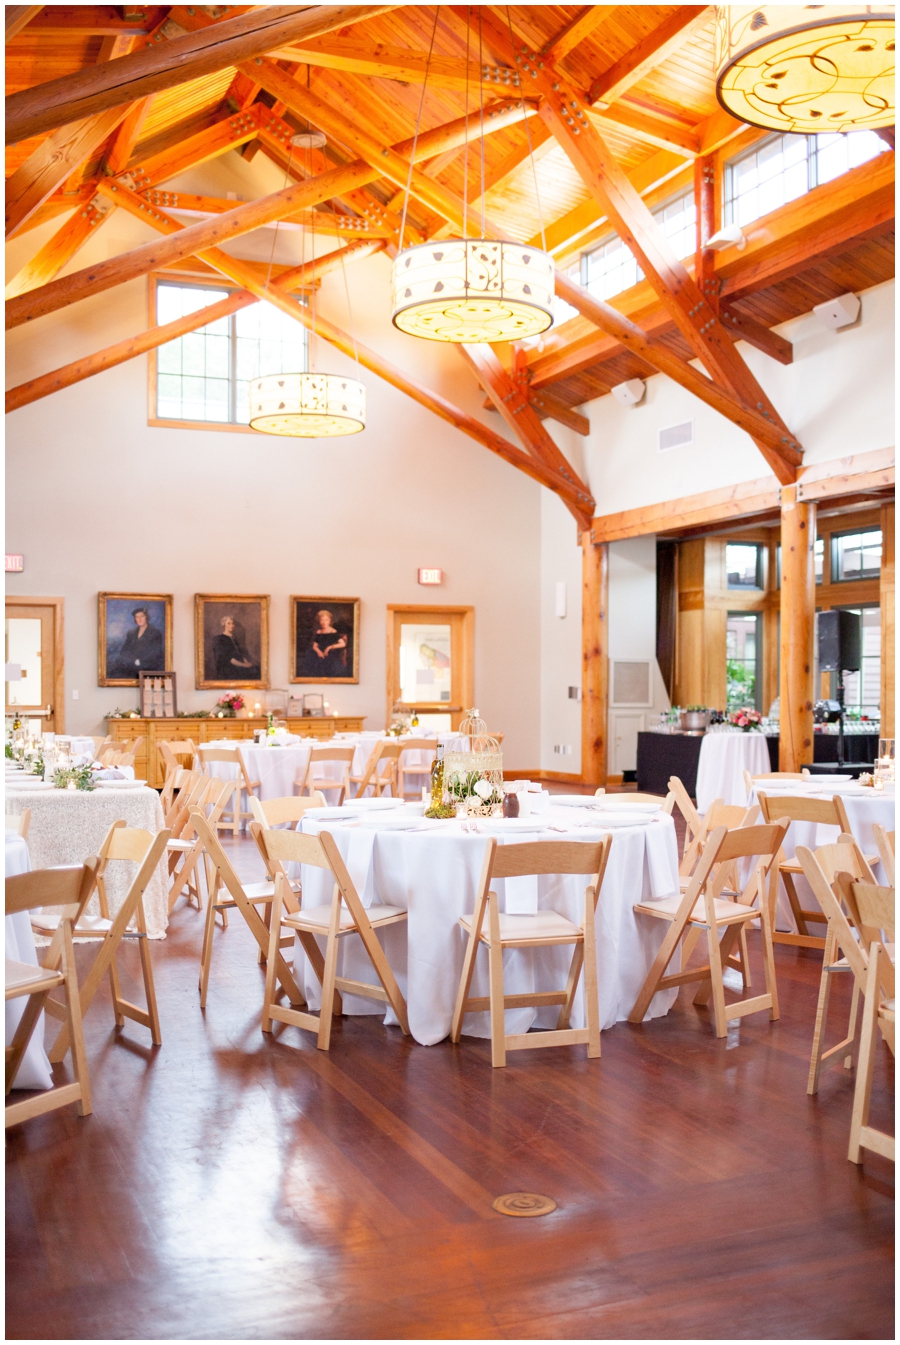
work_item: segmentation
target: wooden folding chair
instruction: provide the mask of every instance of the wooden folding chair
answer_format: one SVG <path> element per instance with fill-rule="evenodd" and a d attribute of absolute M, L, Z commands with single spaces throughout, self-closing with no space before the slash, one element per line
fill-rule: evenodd
<path fill-rule="evenodd" d="M 165 851 L 168 834 L 164 829 L 152 837 L 152 843 L 145 852 L 124 902 L 107 929 L 103 930 L 96 956 L 80 992 L 81 1014 L 85 1017 L 104 977 L 108 975 L 123 937 L 138 938 L 143 946 L 147 939 L 142 897 Z M 148 1000 L 147 1010 L 122 999 L 118 992 L 118 980 L 112 977 L 116 996 L 114 1005 L 117 1026 L 124 1026 L 124 1017 L 128 1017 L 150 1029 L 154 1046 L 162 1043 L 148 950 L 142 949 L 142 964 Z M 147 833 L 138 828 L 136 838 L 128 837 L 126 828 L 126 835 L 122 842 L 107 837 L 111 850 L 123 849 L 127 854 L 111 857 L 134 859 L 143 847 Z M 65 1021 L 49 1053 L 51 1064 L 63 1060 L 70 1047 L 69 1029 Z M 60 935 L 58 930 L 53 937 L 43 965 L 56 968 L 60 954 Z M 46 1005 L 49 1015 L 60 1018 L 65 1016 L 51 998 Z M 137 930 L 129 933 L 128 928 L 134 919 Z"/>
<path fill-rule="evenodd" d="M 130 862 L 140 866 L 154 847 L 158 861 L 163 852 L 168 832 L 158 833 L 163 839 L 158 843 L 153 833 L 139 828 L 128 828 L 124 819 L 113 822 L 100 848 L 96 882 L 100 916 L 83 914 L 73 927 L 73 938 L 78 942 L 112 939 L 115 926 L 116 932 L 113 949 L 108 958 L 108 971 L 113 1009 L 117 1028 L 123 1028 L 127 1017 L 150 1029 L 154 1045 L 161 1045 L 161 1034 L 141 889 L 128 895 L 125 903 L 133 914 L 123 922 L 120 911 L 115 920 L 111 918 L 106 886 L 106 877 L 110 862 Z M 123 998 L 118 975 L 118 956 L 120 944 L 125 938 L 138 941 L 146 1005 L 146 1011 Z M 32 928 L 39 935 L 52 936 L 58 928 L 58 918 L 50 912 L 34 911 L 31 917 Z M 55 1017 L 53 1006 L 53 1000 L 47 1010 Z M 135 929 L 128 928 L 133 916 Z M 86 1013 L 89 1000 L 83 1005 Z"/>
<path fill-rule="evenodd" d="M 219 830 L 231 828 L 236 839 L 239 835 L 243 820 L 251 818 L 250 808 L 244 809 L 243 804 L 244 794 L 249 800 L 260 788 L 260 781 L 250 779 L 240 747 L 218 747 L 201 745 L 198 750 L 197 757 L 201 769 L 207 774 L 211 774 L 209 767 L 214 763 L 226 763 L 237 767 L 236 789 L 230 810 L 226 808 L 217 825 Z"/>
<path fill-rule="evenodd" d="M 332 746 L 326 745 L 312 747 L 305 771 L 294 783 L 301 795 L 318 793 L 327 795 L 329 791 L 338 791 L 337 807 L 350 795 L 350 771 L 355 751 L 353 747 Z M 321 767 L 328 762 L 339 764 L 342 768 L 339 780 L 321 773 Z"/>
<path fill-rule="evenodd" d="M 328 904 L 287 913 L 285 907 L 289 889 L 283 872 L 277 875 L 270 927 L 262 1026 L 263 1032 L 270 1032 L 272 1019 L 316 1032 L 318 1049 L 329 1050 L 333 1014 L 341 1011 L 336 1001 L 336 992 L 350 993 L 391 1005 L 405 1036 L 409 1034 L 406 1004 L 377 937 L 376 930 L 407 920 L 407 910 L 385 904 L 364 908 L 332 835 L 322 830 L 316 837 L 293 831 L 264 829 L 262 836 L 270 861 L 282 864 L 297 862 L 332 871 L 334 882 L 332 900 Z M 295 930 L 323 988 L 320 1015 L 282 1007 L 274 1001 L 276 966 L 280 933 L 285 927 Z M 358 933 L 380 982 L 380 986 L 336 975 L 340 939 Z M 326 938 L 324 960 L 315 940 L 315 935 Z"/>
<path fill-rule="evenodd" d="M 754 775 L 748 770 L 742 771 L 748 799 L 748 801 L 758 784 L 773 781 L 801 781 L 810 779 L 810 771 L 804 767 L 801 772 L 771 772 Z"/>
<path fill-rule="evenodd" d="M 703 818 L 695 807 L 682 781 L 676 776 L 671 776 L 668 782 L 668 793 L 674 797 L 674 801 L 685 820 L 686 829 L 679 872 L 683 874 L 691 874 L 700 850 L 699 839 L 703 832 Z M 717 799 L 713 804 L 723 804 L 725 800 Z"/>
<path fill-rule="evenodd" d="M 401 749 L 397 764 L 398 794 L 400 798 L 407 798 L 406 776 L 425 777 L 430 781 L 431 772 L 439 743 L 437 739 L 426 739 L 408 739 L 401 742 Z M 411 752 L 430 753 L 430 759 L 427 764 L 409 765 L 404 765 L 404 755 Z"/>
<path fill-rule="evenodd" d="M 634 912 L 668 921 L 670 926 L 628 1020 L 640 1024 L 656 991 L 696 981 L 701 983 L 693 1001 L 696 1006 L 706 1004 L 712 993 L 716 1037 L 727 1036 L 727 1021 L 768 1008 L 772 1021 L 779 1017 L 769 902 L 765 881 L 783 842 L 788 826 L 786 819 L 776 824 L 733 829 L 717 827 L 707 840 L 689 887 L 682 896 L 638 903 Z M 726 1005 L 724 995 L 723 962 L 727 962 L 743 926 L 758 917 L 761 923 L 766 994 Z M 666 970 L 680 941 L 692 924 L 707 929 L 709 964 L 667 976 Z M 722 895 L 733 874 L 736 860 L 755 859 L 750 879 L 735 901 Z"/>
<path fill-rule="evenodd" d="M 31 817 L 31 808 L 26 808 L 20 813 L 15 815 L 7 814 L 5 818 L 6 828 L 7 831 L 18 833 L 21 838 L 27 840 Z"/>
<path fill-rule="evenodd" d="M 864 991 L 868 964 L 868 948 L 844 910 L 837 892 L 837 874 L 842 871 L 864 881 L 874 881 L 872 872 L 850 834 L 842 834 L 836 843 L 811 851 L 808 847 L 798 846 L 795 855 L 828 921 L 812 1043 L 807 1093 L 813 1096 L 818 1090 L 822 1066 L 832 1057 L 843 1056 L 844 1069 L 851 1069 L 856 1044 L 859 998 Z M 853 986 L 847 1035 L 835 1046 L 824 1050 L 824 1038 L 833 975 L 852 974 Z"/>
<path fill-rule="evenodd" d="M 323 794 L 316 793 L 305 797 L 291 796 L 262 802 L 253 796 L 250 801 L 254 820 L 250 825 L 250 832 L 260 852 L 267 874 L 267 895 L 274 895 L 274 883 L 281 866 L 269 860 L 262 838 L 262 830 L 272 826 L 291 825 L 295 827 L 309 809 L 327 806 Z M 298 897 L 301 891 L 300 879 L 294 879 L 289 881 L 290 892 L 297 895 L 292 898 L 286 898 L 286 909 L 292 911 L 299 908 Z M 244 884 L 246 893 L 262 893 L 263 884 Z M 271 903 L 264 906 L 263 918 L 268 929 L 271 919 Z M 293 945 L 293 932 L 282 938 L 280 947 L 289 947 Z M 260 963 L 265 960 L 261 949 L 257 957 Z"/>
<path fill-rule="evenodd" d="M 599 842 L 556 841 L 500 845 L 491 837 L 486 850 L 473 915 L 461 917 L 459 923 L 469 935 L 451 1028 L 451 1041 L 459 1042 L 464 1015 L 490 1009 L 492 1067 L 505 1067 L 507 1051 L 586 1043 L 589 1059 L 601 1056 L 596 950 L 595 914 L 612 838 L 608 834 Z M 489 886 L 493 879 L 545 874 L 593 875 L 585 890 L 582 922 L 577 925 L 556 912 L 546 910 L 531 914 L 500 914 L 497 894 Z M 504 994 L 503 953 L 505 949 L 546 947 L 571 944 L 575 946 L 564 990 L 513 995 Z M 560 1008 L 555 1030 L 510 1034 L 505 1033 L 505 1009 L 559 1004 Z M 469 992 L 479 943 L 488 947 L 491 992 L 488 997 L 470 997 Z M 575 1029 L 568 1026 L 582 969 L 584 981 L 586 1027 Z"/>
<path fill-rule="evenodd" d="M 224 811 L 237 788 L 238 782 L 203 776 L 198 785 L 184 805 L 187 812 L 179 836 L 170 838 L 168 845 L 170 882 L 168 908 L 170 915 L 179 896 L 187 889 L 186 896 L 189 903 L 196 901 L 198 908 L 202 908 L 202 896 L 200 888 L 201 858 L 205 847 L 192 822 L 197 809 L 203 812 L 212 825 L 217 827 Z M 227 928 L 227 916 L 223 914 L 223 923 Z M 211 873 L 207 872 L 207 891 Z"/>
<path fill-rule="evenodd" d="M 81 1116 L 91 1114 L 92 1106 L 83 1032 L 81 1001 L 77 978 L 72 932 L 73 926 L 81 916 L 93 890 L 99 861 L 92 856 L 83 865 L 33 871 L 6 879 L 5 914 L 9 916 L 29 911 L 39 906 L 59 911 L 57 933 L 59 952 L 55 967 L 43 967 L 11 960 L 6 960 L 5 1001 L 28 996 L 28 1002 L 5 1053 L 7 1099 L 32 1036 L 52 990 L 62 986 L 65 996 L 64 1012 L 67 1032 L 72 1044 L 74 1082 L 54 1087 L 5 1106 L 5 1127 L 75 1102 Z"/>
<path fill-rule="evenodd" d="M 160 794 L 160 801 L 168 826 L 170 817 L 173 821 L 176 815 L 175 806 L 183 791 L 193 785 L 199 779 L 206 779 L 200 771 L 195 771 L 177 766 L 167 770 L 164 784 Z"/>
<path fill-rule="evenodd" d="M 700 829 L 682 859 L 679 869 L 680 892 L 686 892 L 704 846 L 715 828 L 722 826 L 733 829 L 754 825 L 760 810 L 757 804 L 747 808 L 741 805 L 725 805 L 723 801 L 716 799 L 710 806 L 700 822 Z M 727 965 L 740 972 L 744 988 L 752 988 L 752 981 L 746 936 L 746 926 L 741 926 L 739 949 L 727 959 Z M 686 965 L 703 930 L 695 924 L 687 933 L 682 948 L 682 959 Z M 737 896 L 741 885 L 736 862 L 726 880 L 725 896 Z"/>
<path fill-rule="evenodd" d="M 878 853 L 890 886 L 895 884 L 895 831 L 888 832 L 881 824 L 873 824 L 873 833 Z"/>
<path fill-rule="evenodd" d="M 861 1148 L 869 1149 L 895 1162 L 895 1138 L 868 1124 L 874 1068 L 877 1027 L 891 1051 L 895 1055 L 895 970 L 893 953 L 895 937 L 895 889 L 867 883 L 854 882 L 851 875 L 842 873 L 838 876 L 838 886 L 847 905 L 855 909 L 860 929 L 870 931 L 874 935 L 869 944 L 869 955 L 860 1041 L 859 1060 L 852 1111 L 848 1160 L 856 1164 L 862 1163 Z"/>
<path fill-rule="evenodd" d="M 398 738 L 393 740 L 379 740 L 374 746 L 362 776 L 350 776 L 351 782 L 357 785 L 356 798 L 364 797 L 367 787 L 372 786 L 374 797 L 381 797 L 386 789 L 390 789 L 392 797 L 397 797 L 397 776 L 399 759 L 403 749 L 403 745 Z M 383 772 L 378 769 L 383 764 L 385 768 Z"/>
<path fill-rule="evenodd" d="M 217 901 L 224 914 L 226 903 L 229 908 L 236 907 L 246 922 L 263 956 L 269 955 L 269 931 L 255 906 L 263 902 L 272 902 L 274 897 L 274 885 L 271 894 L 249 896 L 254 886 L 242 883 L 221 846 L 214 827 L 204 815 L 202 809 L 194 808 L 191 815 L 193 824 L 215 871 L 215 878 L 210 887 L 210 906 L 214 914 Z M 305 1000 L 297 985 L 290 967 L 276 946 L 274 957 L 269 956 L 269 964 L 292 1004 L 305 1007 Z M 208 911 L 201 961 L 199 984 L 201 1009 L 206 1007 L 211 951 L 206 945 L 211 943 L 215 924 Z M 230 900 L 217 896 L 223 887 L 228 892 Z"/>
<path fill-rule="evenodd" d="M 617 807 L 619 802 L 626 811 L 629 803 L 659 803 L 661 796 L 644 792 L 623 791 L 610 794 L 605 787 L 598 787 L 594 793 L 594 798 L 604 798 L 608 801 L 614 800 Z M 663 811 L 671 815 L 674 805 L 674 798 L 670 791 L 665 797 L 661 806 Z"/>
<path fill-rule="evenodd" d="M 774 887 L 772 894 L 773 928 L 773 939 L 775 943 L 821 949 L 825 948 L 825 937 L 808 933 L 807 923 L 827 924 L 827 918 L 821 910 L 802 909 L 793 879 L 803 871 L 797 859 L 787 860 L 783 854 L 778 857 L 778 864 L 772 869 L 770 880 Z M 757 795 L 765 822 L 786 817 L 790 821 L 835 826 L 841 834 L 852 834 L 843 799 L 839 794 L 832 798 L 778 795 L 770 797 L 758 790 Z M 774 930 L 774 920 L 779 876 L 783 882 L 798 933 L 784 932 Z M 878 855 L 864 856 L 869 865 L 878 862 Z"/>
<path fill-rule="evenodd" d="M 197 750 L 196 746 L 191 739 L 185 740 L 167 740 L 158 742 L 157 747 L 165 765 L 167 773 L 176 768 L 192 769 Z"/>

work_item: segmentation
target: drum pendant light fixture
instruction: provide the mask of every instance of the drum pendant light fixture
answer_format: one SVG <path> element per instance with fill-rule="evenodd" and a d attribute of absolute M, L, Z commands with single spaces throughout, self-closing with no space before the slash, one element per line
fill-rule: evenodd
<path fill-rule="evenodd" d="M 467 238 L 468 206 L 468 142 L 464 148 L 462 238 L 425 243 L 404 249 L 402 245 L 416 145 L 437 24 L 438 6 L 426 67 L 411 159 L 401 231 L 401 247 L 392 266 L 392 323 L 403 332 L 429 340 L 460 343 L 492 343 L 518 341 L 537 335 L 553 325 L 554 262 L 545 250 L 517 242 L 485 238 L 484 198 L 485 194 L 483 86 L 480 82 L 481 143 L 481 237 Z M 479 69 L 483 69 L 480 14 L 479 10 L 478 47 Z M 531 150 L 527 108 L 522 103 L 523 121 Z M 469 68 L 469 30 L 467 25 L 465 68 Z M 467 82 L 464 117 L 469 115 Z"/>
<path fill-rule="evenodd" d="M 307 438 L 326 438 L 353 435 L 366 428 L 366 387 L 358 379 L 314 371 L 262 375 L 249 382 L 250 427 L 260 432 L 280 436 Z M 327 143 L 323 134 L 311 130 L 295 135 L 291 141 L 292 148 L 321 149 Z M 315 321 L 314 286 L 312 292 L 313 334 Z M 313 262 L 315 261 L 313 233 Z"/>
<path fill-rule="evenodd" d="M 717 98 L 727 112 L 749 124 L 786 133 L 812 134 L 873 130 L 894 125 L 894 9 L 864 6 L 762 6 L 717 6 L 716 15 L 715 67 Z"/>

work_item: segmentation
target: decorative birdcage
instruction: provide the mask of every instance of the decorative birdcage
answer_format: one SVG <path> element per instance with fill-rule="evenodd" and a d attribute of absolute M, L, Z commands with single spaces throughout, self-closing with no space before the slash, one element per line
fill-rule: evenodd
<path fill-rule="evenodd" d="M 496 739 L 488 735 L 485 721 L 479 717 L 477 709 L 471 709 L 460 723 L 458 734 L 447 745 L 444 755 L 444 802 L 456 806 L 458 815 L 476 817 L 502 815 L 503 789 L 502 752 Z"/>

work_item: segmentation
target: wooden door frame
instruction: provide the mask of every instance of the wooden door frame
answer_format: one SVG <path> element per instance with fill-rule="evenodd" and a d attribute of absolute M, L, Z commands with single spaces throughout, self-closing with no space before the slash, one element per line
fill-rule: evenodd
<path fill-rule="evenodd" d="M 441 617 L 459 616 L 463 618 L 461 625 L 462 648 L 460 662 L 460 692 L 461 710 L 455 711 L 448 707 L 432 708 L 430 703 L 424 713 L 451 713 L 451 726 L 456 729 L 462 714 L 474 704 L 474 606 L 466 606 L 407 603 L 387 604 L 386 728 L 390 725 L 393 706 L 399 699 L 400 691 L 397 670 L 395 633 L 396 615 L 400 613 L 412 616 L 433 617 L 439 622 Z"/>
<path fill-rule="evenodd" d="M 54 666 L 53 695 L 53 705 L 54 733 L 65 733 L 65 676 L 64 653 L 64 598 L 41 595 L 29 596 L 16 593 L 6 595 L 5 608 L 7 617 L 11 615 L 10 608 L 42 606 L 53 608 Z"/>

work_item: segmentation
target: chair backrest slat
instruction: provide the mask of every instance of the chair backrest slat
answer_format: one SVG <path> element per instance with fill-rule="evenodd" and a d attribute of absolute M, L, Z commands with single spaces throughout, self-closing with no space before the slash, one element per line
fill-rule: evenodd
<path fill-rule="evenodd" d="M 264 800 L 260 800 L 255 796 L 250 796 L 250 809 L 253 817 L 262 827 L 272 827 L 298 822 L 310 808 L 326 807 L 327 803 L 323 794 L 316 792 L 311 795 L 301 796 L 290 796 Z"/>
<path fill-rule="evenodd" d="M 888 832 L 881 824 L 873 824 L 873 833 L 880 859 L 889 883 L 893 887 L 895 880 L 895 831 Z"/>
<path fill-rule="evenodd" d="M 331 747 L 325 746 L 311 748 L 310 760 L 315 763 L 332 761 L 347 762 L 352 762 L 355 752 L 355 747 Z"/>
<path fill-rule="evenodd" d="M 294 862 L 327 869 L 332 867 L 323 849 L 320 837 L 289 830 L 265 829 L 262 837 L 269 859 L 284 864 Z"/>
<path fill-rule="evenodd" d="M 596 874 L 602 862 L 605 847 L 603 841 L 593 842 L 565 841 L 560 840 L 498 845 L 492 867 L 492 878 L 502 878 L 529 875 L 554 874 Z"/>
<path fill-rule="evenodd" d="M 863 928 L 883 932 L 888 943 L 894 943 L 895 927 L 895 889 L 864 882 L 852 882 L 850 885 Z"/>
<path fill-rule="evenodd" d="M 5 885 L 5 912 L 7 916 L 38 908 L 63 907 L 62 918 L 77 922 L 92 893 L 100 861 L 96 856 L 90 856 L 83 865 L 64 866 L 35 870 L 8 878 Z"/>
<path fill-rule="evenodd" d="M 766 823 L 786 816 L 791 822 L 802 822 L 838 826 L 841 832 L 849 832 L 850 828 L 842 798 L 838 794 L 832 798 L 819 798 L 783 795 L 769 796 L 762 792 L 758 792 L 757 796 Z"/>

